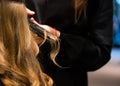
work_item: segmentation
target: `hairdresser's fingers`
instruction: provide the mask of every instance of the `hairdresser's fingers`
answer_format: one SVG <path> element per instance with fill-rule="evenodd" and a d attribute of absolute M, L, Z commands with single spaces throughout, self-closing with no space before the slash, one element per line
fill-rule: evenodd
<path fill-rule="evenodd" d="M 54 35 L 58 37 L 60 36 L 60 31 L 56 30 L 56 29 L 51 27 L 47 25 L 39 25 L 44 28 L 46 29 L 44 30 L 46 30 Z"/>
<path fill-rule="evenodd" d="M 40 25 L 32 16 L 30 19 L 31 22 L 39 26 Z"/>
<path fill-rule="evenodd" d="M 26 9 L 27 13 L 30 17 L 31 16 L 35 14 L 35 12 L 27 8 Z"/>
<path fill-rule="evenodd" d="M 32 16 L 30 19 L 30 21 L 39 26 L 46 30 L 46 31 L 51 32 L 52 27 L 51 27 L 47 25 L 42 25 L 37 22 Z"/>

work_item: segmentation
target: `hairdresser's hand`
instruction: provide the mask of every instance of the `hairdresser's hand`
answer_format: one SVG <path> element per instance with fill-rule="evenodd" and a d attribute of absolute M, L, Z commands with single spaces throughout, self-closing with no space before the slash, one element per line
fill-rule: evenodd
<path fill-rule="evenodd" d="M 38 23 L 38 22 L 33 19 L 35 18 L 30 18 L 30 21 L 41 27 L 42 27 L 47 31 L 53 34 L 58 37 L 60 36 L 60 32 L 54 28 L 51 27 L 47 25 L 42 25 Z M 32 16 L 36 13 L 35 12 L 30 10 L 31 9 L 26 8 L 26 9 L 28 16 Z"/>
<path fill-rule="evenodd" d="M 35 21 L 33 17 L 29 19 L 31 20 L 30 21 L 39 26 L 43 28 L 50 33 L 51 33 L 56 36 L 59 37 L 60 36 L 60 32 L 54 28 L 51 27 L 47 25 L 42 25 L 40 24 L 36 21 Z"/>

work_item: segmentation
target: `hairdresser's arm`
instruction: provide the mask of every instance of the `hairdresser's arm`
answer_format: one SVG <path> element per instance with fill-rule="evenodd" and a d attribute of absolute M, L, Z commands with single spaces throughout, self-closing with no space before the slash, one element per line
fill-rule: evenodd
<path fill-rule="evenodd" d="M 88 71 L 89 70 L 95 70 L 101 67 L 107 63 L 110 59 L 110 56 L 112 44 L 112 26 L 113 22 L 112 21 L 113 11 L 112 0 L 98 0 L 100 1 L 99 8 L 97 8 L 97 12 L 96 13 L 93 17 L 88 20 L 88 30 L 89 30 L 86 35 L 87 36 L 79 36 L 70 34 L 62 33 L 62 31 L 60 36 L 61 42 L 61 51 L 58 56 L 56 60 L 60 65 L 65 66 L 69 66 L 75 68 L 80 68 L 84 69 Z"/>

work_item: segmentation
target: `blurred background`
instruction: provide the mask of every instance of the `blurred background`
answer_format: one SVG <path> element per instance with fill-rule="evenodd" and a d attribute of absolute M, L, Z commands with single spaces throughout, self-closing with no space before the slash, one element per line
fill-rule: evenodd
<path fill-rule="evenodd" d="M 100 69 L 94 72 L 89 72 L 88 75 L 88 80 L 89 86 L 120 86 L 120 0 L 113 0 L 114 11 L 113 20 L 113 28 L 114 32 L 113 37 L 113 46 L 111 56 L 111 60 L 104 66 Z"/>

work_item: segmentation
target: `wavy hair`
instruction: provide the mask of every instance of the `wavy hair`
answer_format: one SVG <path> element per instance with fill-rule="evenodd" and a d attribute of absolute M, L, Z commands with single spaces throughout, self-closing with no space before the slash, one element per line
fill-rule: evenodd
<path fill-rule="evenodd" d="M 52 86 L 53 82 L 51 78 L 49 76 L 42 72 L 42 70 L 36 57 L 39 51 L 39 50 L 38 46 L 33 37 L 29 28 L 27 17 L 26 9 L 23 3 L 13 2 L 14 1 L 10 2 L 6 1 L 8 2 L 0 2 L 0 42 L 0 78 L 4 85 L 7 86 Z M 50 56 L 51 54 L 51 60 L 52 58 L 53 62 L 59 50 L 59 45 L 58 38 L 55 37 L 47 34 L 47 33 L 44 32 L 45 36 L 44 38 L 48 37 L 52 40 L 50 42 L 52 46 L 53 47 Z M 44 41 L 47 39 L 43 39 Z"/>

